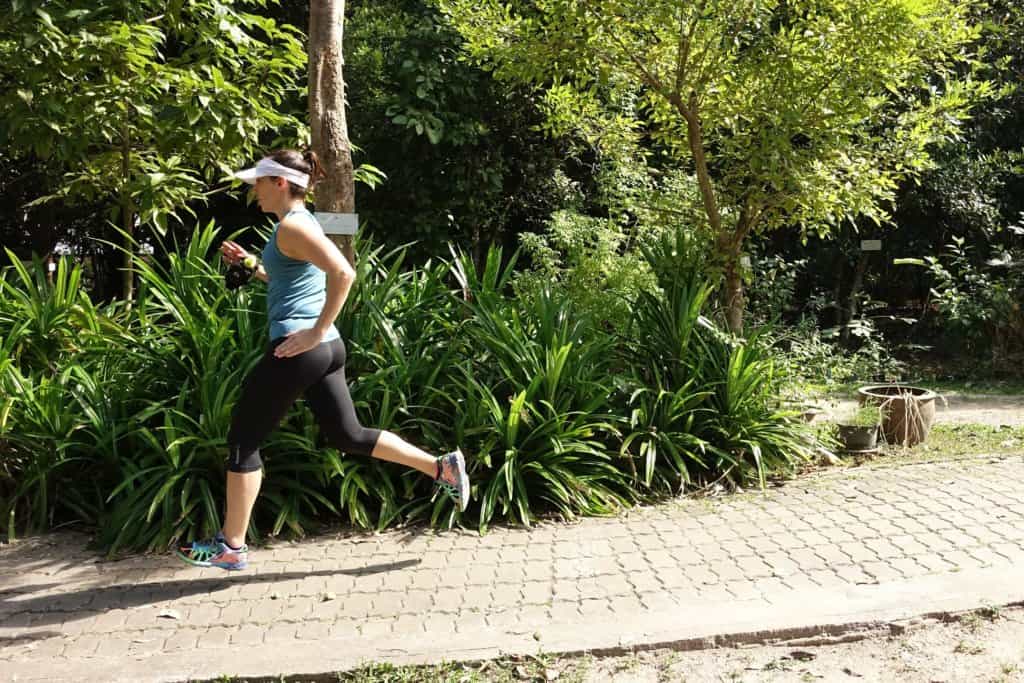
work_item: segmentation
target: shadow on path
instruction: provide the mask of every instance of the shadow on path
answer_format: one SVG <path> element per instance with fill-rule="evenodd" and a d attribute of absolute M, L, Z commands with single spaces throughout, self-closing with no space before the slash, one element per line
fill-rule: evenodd
<path fill-rule="evenodd" d="M 33 642 L 62 636 L 61 633 L 54 631 L 43 631 L 39 632 L 30 632 L 12 637 L 4 637 L 0 636 L 0 650 L 7 647 L 22 646 Z"/>
<path fill-rule="evenodd" d="M 73 592 L 39 595 L 22 599 L 17 597 L 42 589 L 54 587 L 60 584 L 48 584 L 9 590 L 0 594 L 0 626 L 14 614 L 31 613 L 33 626 L 50 625 L 93 616 L 97 613 L 113 609 L 126 609 L 198 595 L 209 595 L 232 587 L 271 583 L 337 575 L 365 576 L 410 568 L 421 563 L 419 559 L 347 569 L 257 574 L 238 573 L 217 578 L 210 578 L 89 587 Z"/>

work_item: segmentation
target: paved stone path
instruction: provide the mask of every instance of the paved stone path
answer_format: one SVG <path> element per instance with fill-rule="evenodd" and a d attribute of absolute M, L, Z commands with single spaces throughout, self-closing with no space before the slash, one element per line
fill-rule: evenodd
<path fill-rule="evenodd" d="M 812 474 L 778 488 L 708 500 L 686 500 L 628 512 L 618 517 L 495 531 L 483 537 L 467 532 L 434 534 L 420 530 L 328 537 L 253 552 L 251 570 L 235 574 L 184 567 L 167 555 L 108 562 L 86 549 L 82 536 L 58 533 L 0 548 L 0 680 L 175 681 L 197 678 L 329 672 L 372 660 L 400 663 L 492 657 L 499 653 L 598 650 L 669 644 L 686 647 L 772 637 L 814 636 L 921 615 L 1024 600 L 1024 455 L 895 466 L 878 465 Z"/>

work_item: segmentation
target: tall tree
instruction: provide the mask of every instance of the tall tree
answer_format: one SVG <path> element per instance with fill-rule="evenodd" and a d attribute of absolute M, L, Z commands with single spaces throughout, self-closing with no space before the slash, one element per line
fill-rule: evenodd
<path fill-rule="evenodd" d="M 304 57 L 299 32 L 246 10 L 264 8 L 271 0 L 93 0 L 13 0 L 10 11 L 0 16 L 0 80 L 11 95 L 0 99 L 0 141 L 17 158 L 42 158 L 65 169 L 65 185 L 55 193 L 37 198 L 35 203 L 60 200 L 107 203 L 110 220 L 118 222 L 124 237 L 123 295 L 129 300 L 134 292 L 128 252 L 133 251 L 138 224 L 164 230 L 169 218 L 206 197 L 207 188 L 255 153 L 261 133 L 301 127 L 296 119 L 280 111 L 283 96 L 295 90 Z"/>
<path fill-rule="evenodd" d="M 353 164 L 345 108 L 345 97 L 343 44 L 345 0 L 311 0 L 309 34 L 309 110 L 312 146 L 323 163 L 327 175 L 315 196 L 316 209 L 323 211 L 341 213 L 355 213 L 355 198 Z M 350 263 L 355 264 L 355 255 L 351 236 L 341 236 L 335 240 Z"/>
<path fill-rule="evenodd" d="M 826 235 L 837 223 L 863 216 L 882 221 L 899 179 L 929 166 L 929 145 L 956 132 L 974 97 L 986 84 L 957 77 L 974 30 L 965 18 L 968 3 L 949 0 L 645 0 L 532 0 L 507 4 L 498 0 L 441 0 L 465 38 L 469 54 L 490 66 L 498 77 L 533 84 L 546 93 L 552 118 L 572 126 L 589 126 L 597 142 L 610 133 L 616 145 L 624 138 L 663 150 L 692 173 L 724 277 L 724 301 L 731 330 L 743 331 L 743 251 L 751 235 L 787 225 Z M 607 101 L 638 101 L 627 113 L 607 109 Z"/>

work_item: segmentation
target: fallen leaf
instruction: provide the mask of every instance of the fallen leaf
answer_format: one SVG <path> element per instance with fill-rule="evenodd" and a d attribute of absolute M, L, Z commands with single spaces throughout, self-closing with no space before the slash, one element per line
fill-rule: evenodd
<path fill-rule="evenodd" d="M 157 614 L 158 618 L 167 618 L 176 620 L 180 620 L 182 618 L 181 614 L 176 610 L 170 609 L 166 609 Z"/>

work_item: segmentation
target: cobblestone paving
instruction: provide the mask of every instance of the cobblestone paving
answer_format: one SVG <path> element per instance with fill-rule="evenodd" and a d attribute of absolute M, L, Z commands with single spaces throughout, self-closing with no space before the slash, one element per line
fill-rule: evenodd
<path fill-rule="evenodd" d="M 721 606 L 793 604 L 801 595 L 944 576 L 985 568 L 1012 573 L 1024 557 L 1024 456 L 937 463 L 831 470 L 758 492 L 636 509 L 615 518 L 593 518 L 574 523 L 546 523 L 532 529 L 498 529 L 482 537 L 470 532 L 431 533 L 421 530 L 327 537 L 252 551 L 250 570 L 236 574 L 179 566 L 171 556 L 145 556 L 110 562 L 86 549 L 82 535 L 54 534 L 0 547 L 0 680 L 75 679 L 83 671 L 118 670 L 125 662 L 150 663 L 154 681 L 192 676 L 167 670 L 173 654 L 193 660 L 224 657 L 226 648 L 271 648 L 280 654 L 280 672 L 316 670 L 315 662 L 288 663 L 289 652 L 327 652 L 343 643 L 376 660 L 411 643 L 468 639 L 482 647 L 505 636 L 539 635 L 555 625 L 608 629 L 701 604 Z"/>

